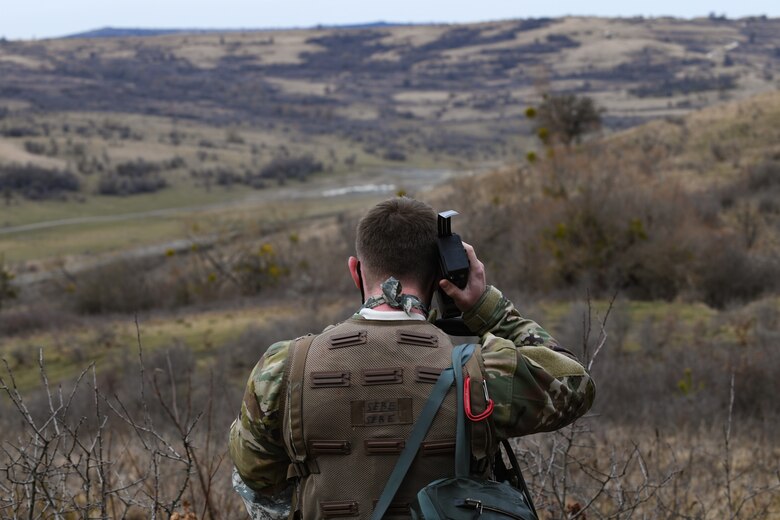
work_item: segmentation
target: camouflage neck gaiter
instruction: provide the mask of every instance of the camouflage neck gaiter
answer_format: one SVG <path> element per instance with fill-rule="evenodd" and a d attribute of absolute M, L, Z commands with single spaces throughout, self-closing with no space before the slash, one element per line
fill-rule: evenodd
<path fill-rule="evenodd" d="M 391 277 L 381 284 L 382 292 L 382 296 L 370 296 L 364 303 L 362 308 L 372 309 L 378 306 L 386 303 L 391 307 L 397 309 L 402 309 L 410 317 L 412 309 L 419 309 L 426 317 L 428 314 L 428 309 L 420 299 L 415 296 L 407 294 L 402 294 L 402 287 L 401 282 L 393 277 Z"/>

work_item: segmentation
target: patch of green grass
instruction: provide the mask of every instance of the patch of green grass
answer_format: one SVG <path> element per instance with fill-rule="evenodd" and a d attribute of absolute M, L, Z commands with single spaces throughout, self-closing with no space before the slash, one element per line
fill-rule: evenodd
<path fill-rule="evenodd" d="M 239 225 L 266 226 L 334 213 L 368 205 L 381 197 L 341 197 L 286 200 L 274 197 L 277 191 L 238 189 L 226 193 L 221 188 L 210 200 L 202 196 L 201 190 L 180 190 L 171 200 L 159 197 L 153 200 L 128 201 L 121 199 L 126 205 L 115 213 L 120 216 L 130 209 L 127 219 L 77 223 L 44 229 L 0 234 L 0 249 L 8 263 L 53 259 L 71 255 L 78 256 L 120 252 L 210 232 L 219 232 L 220 228 Z M 172 204 L 160 213 L 141 214 L 136 211 L 146 207 L 151 212 L 166 208 L 165 204 Z M 206 206 L 192 206 L 201 202 L 211 202 Z"/>
<path fill-rule="evenodd" d="M 84 202 L 70 201 L 30 201 L 22 200 L 9 206 L 0 205 L 0 226 L 11 227 L 41 222 L 87 217 L 106 217 L 127 214 L 143 213 L 161 210 L 194 207 L 242 200 L 257 190 L 236 185 L 230 189 L 215 187 L 208 191 L 188 183 L 178 183 L 174 186 L 154 193 L 123 197 L 88 195 L 84 197 Z"/>
<path fill-rule="evenodd" d="M 94 362 L 101 369 L 116 367 L 119 360 L 129 354 L 132 359 L 137 359 L 138 347 L 138 337 L 134 317 L 127 316 L 119 318 L 105 318 L 69 329 L 35 334 L 31 336 L 6 338 L 0 347 L 0 356 L 9 362 L 19 387 L 25 389 L 38 385 L 40 378 L 37 363 L 39 349 L 42 349 L 49 379 L 52 384 L 75 378 L 89 363 Z M 184 314 L 177 316 L 162 316 L 139 319 L 140 340 L 145 354 L 176 344 L 186 345 L 195 355 L 199 362 L 208 365 L 220 347 L 237 338 L 249 327 L 263 324 L 272 317 L 293 314 L 294 308 L 284 305 L 265 305 L 258 307 Z M 23 364 L 18 362 L 19 357 L 24 359 Z"/>
<path fill-rule="evenodd" d="M 183 230 L 183 224 L 179 219 L 170 219 L 139 220 L 120 223 L 90 224 L 81 224 L 68 230 L 57 228 L 46 230 L 27 232 L 18 236 L 0 237 L 0 248 L 9 262 L 22 262 L 30 260 L 43 260 L 71 255 L 92 255 L 118 251 L 180 236 Z"/>
<path fill-rule="evenodd" d="M 724 314 L 699 302 L 690 303 L 657 301 L 631 301 L 621 300 L 615 302 L 612 312 L 607 320 L 608 346 L 614 337 L 616 315 L 618 306 L 622 307 L 619 312 L 626 312 L 630 330 L 622 348 L 627 351 L 640 351 L 647 338 L 640 337 L 647 332 L 644 327 L 653 327 L 653 337 L 658 338 L 667 338 L 670 344 L 681 345 L 691 345 L 699 341 L 717 339 L 726 341 L 733 340 L 734 336 L 729 325 L 719 320 Z M 544 318 L 543 325 L 555 335 L 555 331 L 564 326 L 564 321 L 570 318 L 572 309 L 576 302 L 545 302 L 540 305 Z M 600 334 L 600 325 L 610 304 L 608 300 L 592 300 L 591 315 L 592 322 L 591 339 L 595 339 Z"/>

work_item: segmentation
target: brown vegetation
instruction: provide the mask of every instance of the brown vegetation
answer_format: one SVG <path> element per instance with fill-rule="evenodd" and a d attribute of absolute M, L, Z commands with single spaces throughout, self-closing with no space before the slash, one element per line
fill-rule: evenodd
<path fill-rule="evenodd" d="M 559 141 L 551 134 L 542 157 L 528 164 L 485 176 L 460 180 L 444 204 L 470 209 L 465 233 L 490 260 L 502 287 L 514 287 L 534 294 L 575 289 L 580 294 L 586 287 L 601 297 L 617 291 L 632 299 L 698 299 L 716 307 L 748 301 L 780 290 L 780 252 L 776 238 L 777 215 L 769 199 L 777 195 L 775 158 L 759 157 L 738 163 L 719 178 L 700 179 L 694 184 L 689 176 L 674 172 L 675 162 L 686 155 L 692 135 L 675 144 L 649 127 L 612 138 L 590 141 L 576 147 L 554 144 Z M 764 97 L 763 109 L 777 114 L 777 97 Z M 683 133 L 691 131 L 686 122 L 681 123 Z"/>
<path fill-rule="evenodd" d="M 638 351 L 619 349 L 606 341 L 622 326 L 645 342 L 650 341 L 645 325 L 619 319 L 614 323 L 585 303 L 557 324 L 566 345 L 582 347 L 580 354 L 598 381 L 598 402 L 590 415 L 560 432 L 521 439 L 515 445 L 543 519 L 659 517 L 670 518 L 771 518 L 780 511 L 777 448 L 772 439 L 780 417 L 764 395 L 778 376 L 777 363 L 771 363 L 774 338 L 780 337 L 780 308 L 774 299 L 690 330 L 671 313 L 663 324 L 653 325 L 658 343 Z M 7 435 L 0 460 L 1 517 L 98 514 L 104 517 L 150 518 L 190 512 L 197 518 L 232 518 L 242 513 L 240 501 L 230 488 L 230 466 L 223 435 L 236 412 L 243 378 L 264 349 L 277 340 L 320 328 L 334 317 L 311 306 L 302 318 L 278 319 L 248 329 L 240 337 L 218 348 L 214 365 L 199 364 L 190 347 L 175 343 L 150 352 L 143 348 L 144 326 L 140 325 L 137 345 L 125 345 L 118 355 L 123 370 L 98 371 L 90 364 L 77 379 L 53 385 L 42 357 L 38 360 L 41 382 L 38 389 L 19 389 L 13 377 L 23 366 L 7 360 L 1 380 L 0 420 Z M 761 321 L 748 323 L 744 336 L 711 340 L 726 321 L 736 324 L 755 314 Z M 693 343 L 680 342 L 679 336 L 693 333 Z"/>
<path fill-rule="evenodd" d="M 37 200 L 49 199 L 62 196 L 65 192 L 74 192 L 80 189 L 80 181 L 72 172 L 64 171 L 50 170 L 31 165 L 0 165 L 0 190 L 8 203 L 8 199 L 14 195 L 20 195 L 28 199 Z"/>
<path fill-rule="evenodd" d="M 395 161 L 422 151 L 467 162 L 510 157 L 517 137 L 526 127 L 520 115 L 527 104 L 538 100 L 536 87 L 543 82 L 550 91 L 591 95 L 607 106 L 609 116 L 603 119 L 607 128 L 622 128 L 663 115 L 677 115 L 731 97 L 739 98 L 774 88 L 773 69 L 778 40 L 777 20 L 757 18 L 738 20 L 710 20 L 564 18 L 560 19 L 516 20 L 459 26 L 421 26 L 209 34 L 169 34 L 146 38 L 130 37 L 51 40 L 32 42 L 6 42 L 0 45 L 0 74 L 5 79 L 0 94 L 0 134 L 33 156 L 63 156 L 63 142 L 47 142 L 58 128 L 30 125 L 29 116 L 50 113 L 89 113 L 117 118 L 108 124 L 73 125 L 69 133 L 83 138 L 96 137 L 109 144 L 144 140 L 144 129 L 121 120 L 129 114 L 165 118 L 173 122 L 194 120 L 217 129 L 228 146 L 239 147 L 247 140 L 242 128 L 287 133 L 303 139 L 329 136 L 356 150 L 367 147 L 375 157 Z M 187 131 L 174 128 L 164 139 L 173 147 L 188 145 Z"/>

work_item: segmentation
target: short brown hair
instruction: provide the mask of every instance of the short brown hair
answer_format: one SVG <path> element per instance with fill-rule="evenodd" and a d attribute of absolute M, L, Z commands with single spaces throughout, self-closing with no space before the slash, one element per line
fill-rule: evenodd
<path fill-rule="evenodd" d="M 371 274 L 380 277 L 410 278 L 421 284 L 431 283 L 436 274 L 438 259 L 437 249 L 436 212 L 425 203 L 406 197 L 400 197 L 380 203 L 370 210 L 360 221 L 357 229 L 356 248 L 357 256 Z"/>

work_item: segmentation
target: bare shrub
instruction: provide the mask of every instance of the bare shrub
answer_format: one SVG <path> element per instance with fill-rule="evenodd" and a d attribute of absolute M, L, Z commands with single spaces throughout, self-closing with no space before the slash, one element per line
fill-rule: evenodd
<path fill-rule="evenodd" d="M 622 299 L 618 299 L 615 303 L 614 307 L 612 311 L 610 322 L 606 325 L 612 339 L 611 344 L 614 350 L 618 352 L 624 350 L 625 344 L 632 327 L 633 322 L 629 308 L 629 301 Z"/>
<path fill-rule="evenodd" d="M 152 308 L 156 303 L 155 294 L 145 273 L 145 265 L 141 262 L 136 262 L 128 260 L 120 260 L 96 268 L 81 275 L 78 279 L 74 295 L 75 299 L 74 304 L 77 312 L 87 314 L 96 314 L 116 312 L 132 313 Z"/>
<path fill-rule="evenodd" d="M 780 280 L 780 266 L 778 262 L 759 253 L 752 254 L 743 247 L 739 240 L 723 236 L 719 239 L 706 241 L 702 244 L 698 255 L 695 273 L 696 286 L 702 300 L 715 307 L 722 308 L 731 303 L 744 303 L 778 289 L 778 280 Z"/>
<path fill-rule="evenodd" d="M 6 266 L 4 256 L 0 254 L 0 308 L 1 310 L 7 301 L 16 299 L 18 297 L 19 291 L 15 284 L 13 282 L 15 276 Z"/>
<path fill-rule="evenodd" d="M 554 433 L 520 439 L 515 445 L 541 518 L 547 520 L 564 519 L 693 518 L 771 519 L 778 511 L 774 495 L 780 487 L 771 459 L 772 443 L 743 429 L 735 434 L 726 409 L 721 411 L 722 426 L 682 432 L 671 430 L 642 431 L 623 427 L 606 429 L 597 427 L 593 420 L 583 419 L 574 425 Z"/>
<path fill-rule="evenodd" d="M 61 196 L 64 192 L 75 192 L 80 190 L 80 181 L 72 172 L 61 170 L 51 170 L 32 165 L 5 165 L 0 167 L 0 191 L 6 190 L 17 193 L 29 199 L 36 200 L 43 200 Z"/>
<path fill-rule="evenodd" d="M 747 174 L 747 183 L 749 188 L 753 191 L 758 191 L 773 188 L 780 186 L 780 159 L 774 158 L 769 158 L 749 168 Z"/>
<path fill-rule="evenodd" d="M 167 187 L 168 183 L 160 174 L 161 165 L 141 160 L 122 163 L 117 165 L 114 172 L 109 172 L 102 174 L 98 184 L 98 193 L 104 195 L 111 195 L 124 196 L 142 193 L 151 193 Z"/>
<path fill-rule="evenodd" d="M 674 342 L 671 336 L 657 351 L 637 354 L 607 351 L 598 356 L 607 339 L 606 326 L 609 310 L 594 322 L 593 308 L 580 305 L 584 357 L 599 384 L 596 406 L 589 415 L 563 430 L 514 441 L 543 519 L 604 518 L 771 518 L 779 512 L 775 494 L 780 488 L 780 476 L 772 460 L 775 414 L 763 425 L 767 411 L 754 405 L 769 402 L 755 393 L 766 386 L 744 367 L 776 375 L 777 365 L 768 364 L 760 346 L 753 345 L 734 360 L 727 345 L 710 345 L 695 352 Z M 674 390 L 674 371 L 668 367 L 687 367 Z M 600 329 L 595 343 L 589 332 Z M 709 359 L 702 354 L 716 351 Z M 576 309 L 567 321 L 574 321 Z M 745 392 L 744 401 L 736 397 Z"/>
<path fill-rule="evenodd" d="M 272 319 L 263 325 L 251 326 L 242 332 L 239 337 L 224 344 L 219 351 L 220 366 L 226 367 L 241 377 L 245 377 L 271 345 L 283 339 L 290 339 L 298 337 L 310 332 L 315 333 L 320 331 L 326 324 L 313 312 L 309 317 L 311 321 L 304 322 L 298 317 Z"/>
<path fill-rule="evenodd" d="M 0 311 L 0 336 L 12 336 L 65 327 L 75 322 L 72 312 L 54 306 L 47 302 L 37 302 L 26 305 L 21 305 Z"/>
<path fill-rule="evenodd" d="M 41 155 L 45 154 L 47 150 L 46 145 L 37 141 L 25 141 L 24 146 L 25 150 L 29 153 L 36 155 Z"/>
<path fill-rule="evenodd" d="M 754 333 L 756 341 L 763 347 L 768 348 L 772 345 L 780 344 L 780 303 L 775 299 L 768 299 L 759 301 L 750 307 L 752 316 L 755 316 L 755 329 Z"/>
<path fill-rule="evenodd" d="M 10 411 L 15 415 L 14 437 L 5 437 L 0 458 L 0 491 L 0 518 L 88 517 L 97 514 L 102 518 L 170 518 L 189 510 L 203 518 L 233 518 L 238 512 L 238 506 L 217 482 L 230 482 L 222 436 L 212 436 L 216 411 L 224 407 L 214 406 L 218 398 L 213 383 L 204 393 L 203 407 L 197 411 L 192 407 L 191 392 L 177 393 L 187 375 L 172 364 L 182 362 L 181 354 L 163 356 L 168 369 L 155 369 L 149 375 L 139 341 L 138 384 L 122 395 L 105 393 L 99 384 L 95 365 L 86 368 L 69 388 L 50 386 L 42 352 L 40 359 L 41 389 L 37 397 L 24 397 L 17 385 L 14 374 L 7 363 L 0 379 L 0 389 L 5 397 L 0 403 L 6 428 Z"/>
<path fill-rule="evenodd" d="M 273 160 L 260 171 L 260 178 L 275 179 L 281 183 L 291 180 L 305 181 L 310 175 L 323 171 L 323 164 L 310 155 L 303 155 L 295 157 L 278 157 Z"/>
<path fill-rule="evenodd" d="M 403 150 L 397 148 L 393 148 L 385 151 L 382 155 L 382 158 L 389 161 L 397 161 L 401 162 L 406 161 L 407 157 Z"/>

